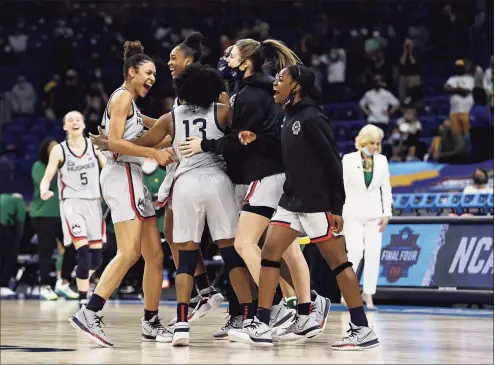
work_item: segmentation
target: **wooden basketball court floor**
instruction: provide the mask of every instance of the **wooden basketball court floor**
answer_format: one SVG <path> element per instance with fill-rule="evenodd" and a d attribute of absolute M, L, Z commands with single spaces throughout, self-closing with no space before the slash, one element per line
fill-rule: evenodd
<path fill-rule="evenodd" d="M 243 363 L 295 363 L 299 364 L 312 363 L 399 363 L 403 364 L 422 363 L 441 363 L 486 364 L 493 363 L 493 312 L 484 310 L 472 311 L 426 309 L 387 310 L 385 306 L 378 312 L 368 312 L 368 319 L 375 328 L 381 343 L 379 347 L 363 352 L 341 352 L 332 350 L 330 344 L 340 338 L 348 328 L 348 314 L 341 306 L 331 311 L 325 332 L 315 340 L 300 344 L 290 344 L 276 345 L 272 348 L 258 348 L 213 339 L 212 333 L 225 323 L 226 312 L 224 308 L 218 308 L 191 325 L 191 345 L 187 348 L 174 348 L 170 344 L 150 343 L 140 343 L 140 319 L 142 315 L 142 307 L 140 303 L 128 304 L 108 303 L 104 311 L 105 331 L 115 343 L 114 349 L 99 348 L 88 342 L 86 337 L 78 336 L 67 321 L 68 317 L 77 310 L 77 303 L 64 301 L 52 302 L 26 300 L 22 301 L 0 301 L 1 311 L 0 363 L 55 363 L 114 364 L 159 363 Z M 175 314 L 175 305 L 162 305 L 160 311 L 165 323 Z"/>

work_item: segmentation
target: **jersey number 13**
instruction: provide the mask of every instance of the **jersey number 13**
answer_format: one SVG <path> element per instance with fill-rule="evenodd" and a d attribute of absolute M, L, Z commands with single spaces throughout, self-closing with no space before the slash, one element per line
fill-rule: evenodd
<path fill-rule="evenodd" d="M 197 118 L 199 119 L 194 119 L 192 122 L 193 125 L 200 124 L 199 131 L 200 131 L 202 135 L 202 139 L 206 139 L 206 120 L 202 118 Z M 190 121 L 188 120 L 184 120 L 183 123 L 185 127 L 185 132 L 186 138 L 190 137 Z"/>

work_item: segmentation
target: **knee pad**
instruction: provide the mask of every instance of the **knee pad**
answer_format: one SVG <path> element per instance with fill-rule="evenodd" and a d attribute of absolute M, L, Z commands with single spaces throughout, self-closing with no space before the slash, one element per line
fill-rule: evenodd
<path fill-rule="evenodd" d="M 90 256 L 89 249 L 88 245 L 84 245 L 77 250 L 77 259 L 76 278 L 81 279 L 88 279 L 89 277 L 89 273 L 91 257 Z"/>
<path fill-rule="evenodd" d="M 265 267 L 276 268 L 280 269 L 281 265 L 280 262 L 268 260 L 266 259 L 262 259 L 261 262 L 261 267 Z"/>
<path fill-rule="evenodd" d="M 91 258 L 91 263 L 90 268 L 95 271 L 98 270 L 102 260 L 102 249 L 91 249 L 89 250 Z"/>
<path fill-rule="evenodd" d="M 348 261 L 341 264 L 334 269 L 333 270 L 335 276 L 339 275 L 341 272 L 348 268 L 353 266 L 351 262 Z"/>
<path fill-rule="evenodd" d="M 225 271 L 229 274 L 233 269 L 238 268 L 246 267 L 246 265 L 244 261 L 240 255 L 236 251 L 234 246 L 228 246 L 230 247 L 226 247 L 220 248 L 220 253 L 224 262 L 225 267 Z"/>
<path fill-rule="evenodd" d="M 197 259 L 199 254 L 199 250 L 189 251 L 183 250 L 179 250 L 179 264 L 177 270 L 177 274 L 187 274 L 193 277 L 196 269 L 197 263 Z"/>

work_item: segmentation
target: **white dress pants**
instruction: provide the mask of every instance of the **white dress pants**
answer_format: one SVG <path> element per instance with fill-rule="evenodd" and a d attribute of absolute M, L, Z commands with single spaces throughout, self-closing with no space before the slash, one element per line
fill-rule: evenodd
<path fill-rule="evenodd" d="M 346 244 L 348 252 L 348 259 L 353 265 L 354 270 L 356 273 L 364 253 L 365 262 L 362 275 L 363 279 L 363 294 L 373 295 L 376 293 L 376 289 L 379 272 L 380 258 L 382 242 L 382 233 L 379 231 L 378 218 L 354 217 L 345 216 L 344 219 L 344 232 L 346 239 Z"/>

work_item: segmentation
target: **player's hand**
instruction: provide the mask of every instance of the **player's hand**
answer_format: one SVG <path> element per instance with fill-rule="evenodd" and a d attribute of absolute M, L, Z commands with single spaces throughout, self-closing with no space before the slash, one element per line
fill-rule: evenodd
<path fill-rule="evenodd" d="M 389 221 L 389 217 L 383 216 L 379 218 L 378 223 L 379 228 L 379 232 L 384 232 L 387 226 Z"/>
<path fill-rule="evenodd" d="M 55 194 L 52 191 L 48 190 L 44 191 L 40 191 L 40 195 L 41 199 L 45 201 L 50 199 Z"/>
<path fill-rule="evenodd" d="M 171 163 L 175 162 L 175 154 L 173 150 L 174 149 L 168 148 L 170 149 L 165 149 L 155 150 L 153 158 L 157 161 L 159 165 L 165 166 Z"/>
<path fill-rule="evenodd" d="M 225 92 L 220 93 L 219 102 L 228 106 L 230 106 L 230 99 L 229 95 Z"/>
<path fill-rule="evenodd" d="M 181 154 L 185 157 L 190 157 L 196 154 L 201 153 L 204 151 L 201 149 L 201 145 L 202 139 L 198 137 L 194 136 L 191 137 L 189 137 L 184 141 L 179 143 L 179 150 Z"/>
<path fill-rule="evenodd" d="M 342 232 L 344 225 L 344 221 L 342 217 L 341 216 L 332 214 L 330 218 L 330 222 L 331 226 L 333 232 L 340 233 Z"/>
<path fill-rule="evenodd" d="M 246 145 L 255 141 L 257 137 L 256 134 L 250 131 L 240 131 L 238 137 L 241 144 Z"/>
<path fill-rule="evenodd" d="M 102 151 L 109 150 L 108 140 L 102 128 L 98 126 L 98 130 L 99 134 L 98 135 L 94 135 L 90 133 L 89 134 L 90 138 L 94 145 L 95 145 L 99 148 L 98 149 Z"/>

